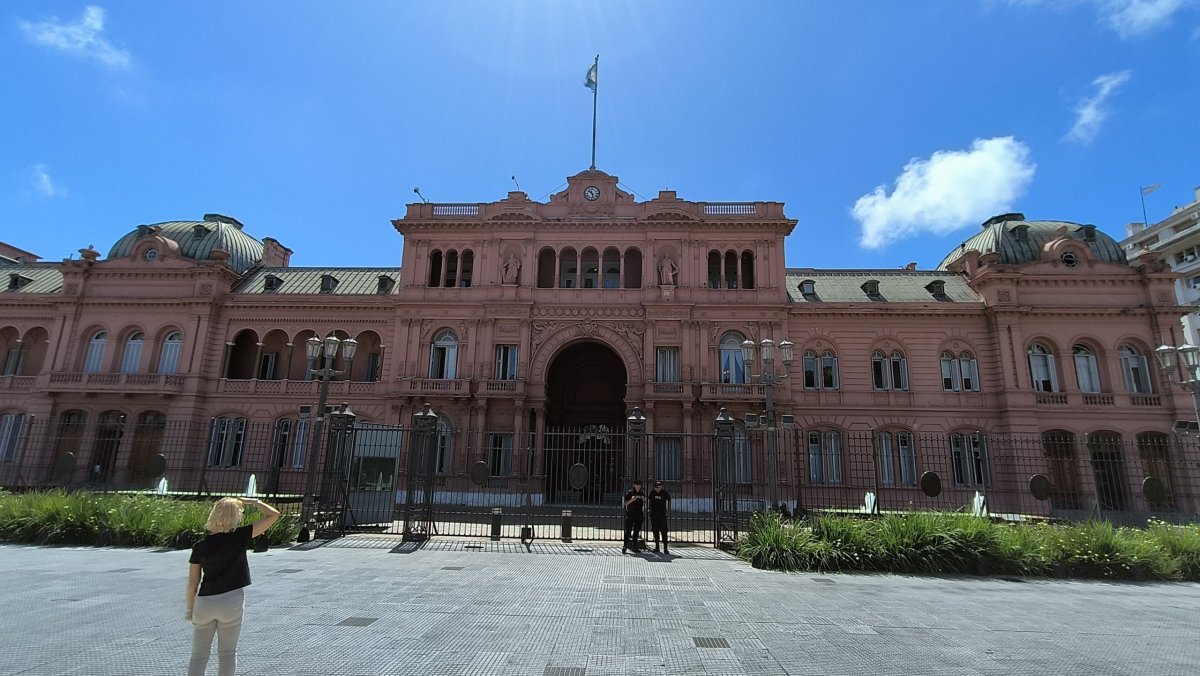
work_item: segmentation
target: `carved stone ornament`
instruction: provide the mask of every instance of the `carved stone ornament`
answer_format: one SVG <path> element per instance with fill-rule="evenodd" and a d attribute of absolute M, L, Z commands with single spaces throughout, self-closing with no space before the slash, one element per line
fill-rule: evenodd
<path fill-rule="evenodd" d="M 997 297 L 999 302 L 1011 302 L 1011 293 L 1006 290 L 1000 290 Z"/>
<path fill-rule="evenodd" d="M 212 286 L 208 284 L 203 284 L 205 285 L 201 285 L 200 290 L 201 295 L 211 295 L 212 291 Z"/>
<path fill-rule="evenodd" d="M 1170 295 L 1165 292 L 1159 291 L 1156 297 L 1158 303 L 1165 304 L 1169 304 L 1171 301 Z"/>

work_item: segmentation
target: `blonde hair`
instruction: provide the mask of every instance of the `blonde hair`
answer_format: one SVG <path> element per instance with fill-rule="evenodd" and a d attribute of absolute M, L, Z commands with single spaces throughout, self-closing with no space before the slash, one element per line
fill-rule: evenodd
<path fill-rule="evenodd" d="M 243 517 L 243 507 L 241 501 L 236 498 L 226 498 L 220 500 L 214 505 L 206 522 L 206 529 L 211 532 L 216 533 L 230 532 L 237 528 Z"/>

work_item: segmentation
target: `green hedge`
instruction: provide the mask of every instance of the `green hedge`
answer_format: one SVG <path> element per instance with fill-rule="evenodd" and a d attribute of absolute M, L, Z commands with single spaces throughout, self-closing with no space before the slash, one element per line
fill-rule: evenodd
<path fill-rule="evenodd" d="M 965 514 L 923 513 L 866 518 L 818 516 L 803 520 L 787 520 L 777 515 L 760 513 L 753 516 L 749 530 L 737 544 L 737 554 L 757 567 L 790 571 L 875 571 L 924 574 L 982 573 L 1127 579 L 1200 580 L 1200 525 L 1176 526 L 1152 520 L 1146 529 L 1115 527 L 1106 521 L 1069 525 L 999 523 Z"/>
<path fill-rule="evenodd" d="M 64 544 L 187 547 L 205 534 L 204 526 L 213 501 L 184 501 L 152 495 L 133 495 L 105 493 L 49 491 L 12 494 L 0 492 L 0 541 L 46 544 Z M 295 541 L 300 528 L 296 516 L 284 514 L 266 534 L 270 545 L 281 545 Z M 247 524 L 258 515 L 252 508 L 246 512 Z"/>

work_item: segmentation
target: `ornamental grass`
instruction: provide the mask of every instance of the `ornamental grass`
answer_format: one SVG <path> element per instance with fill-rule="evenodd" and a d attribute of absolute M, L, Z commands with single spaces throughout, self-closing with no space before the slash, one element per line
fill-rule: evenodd
<path fill-rule="evenodd" d="M 43 544 L 110 545 L 152 547 L 187 547 L 206 533 L 204 525 L 214 501 L 185 501 L 154 495 L 55 491 L 0 494 L 0 541 Z M 300 530 L 296 516 L 284 514 L 266 533 L 270 546 L 294 542 Z M 258 516 L 254 509 L 246 509 L 246 524 Z"/>
<path fill-rule="evenodd" d="M 1024 524 L 1000 523 L 962 513 L 929 513 L 889 514 L 872 518 L 820 515 L 794 521 L 775 514 L 757 513 L 737 546 L 737 554 L 757 567 L 789 571 L 872 571 L 917 574 L 943 574 L 982 573 L 1067 577 L 1200 581 L 1200 525 L 1174 525 L 1151 520 L 1146 528 L 1114 527 L 1111 523 L 1100 521 L 1077 524 Z"/>

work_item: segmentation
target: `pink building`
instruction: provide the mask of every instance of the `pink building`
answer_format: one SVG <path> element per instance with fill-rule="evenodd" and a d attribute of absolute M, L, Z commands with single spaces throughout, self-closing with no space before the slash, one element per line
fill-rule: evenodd
<path fill-rule="evenodd" d="M 989 220 L 935 270 L 832 270 L 786 266 L 783 243 L 797 225 L 779 202 L 690 202 L 668 190 L 640 203 L 609 174 L 591 169 L 569 177 L 567 188 L 542 204 L 517 191 L 490 203 L 414 204 L 392 225 L 405 237 L 400 268 L 290 268 L 290 250 L 272 238 L 257 239 L 226 215 L 140 227 L 120 237 L 106 255 L 87 248 L 78 259 L 46 264 L 20 249 L 0 246 L 0 358 L 0 457 L 3 483 L 36 484 L 66 480 L 130 485 L 155 479 L 154 455 L 167 456 L 167 476 L 179 485 L 241 483 L 250 472 L 276 490 L 301 491 L 309 446 L 306 414 L 319 395 L 304 349 L 309 337 L 354 338 L 358 350 L 329 386 L 331 403 L 347 401 L 362 424 L 349 488 L 386 495 L 387 511 L 406 496 L 402 432 L 426 401 L 438 415 L 436 502 L 480 507 L 517 504 L 526 489 L 535 505 L 606 505 L 634 473 L 668 482 L 684 510 L 712 510 L 714 482 L 736 484 L 738 509 L 779 501 L 793 508 L 859 508 L 869 490 L 878 508 L 963 506 L 982 493 L 993 511 L 1051 514 L 1197 512 L 1194 446 L 1172 432 L 1176 421 L 1194 419 L 1192 401 L 1161 375 L 1152 354 L 1156 346 L 1178 342 L 1174 276 L 1152 253 L 1131 261 L 1112 238 L 1091 226 L 1007 214 Z M 713 423 L 723 407 L 735 419 L 730 458 L 713 460 Z M 747 364 L 742 343 L 775 340 L 774 378 L 761 379 L 762 356 Z M 648 440 L 640 453 L 619 434 L 635 406 L 647 417 Z M 933 499 L 919 487 L 924 475 L 937 474 L 943 490 Z M 1050 500 L 1031 497 L 1029 479 L 1046 476 Z M 783 340 L 793 343 L 794 361 L 783 365 Z M 472 484 L 471 469 L 483 463 L 487 477 Z"/>

